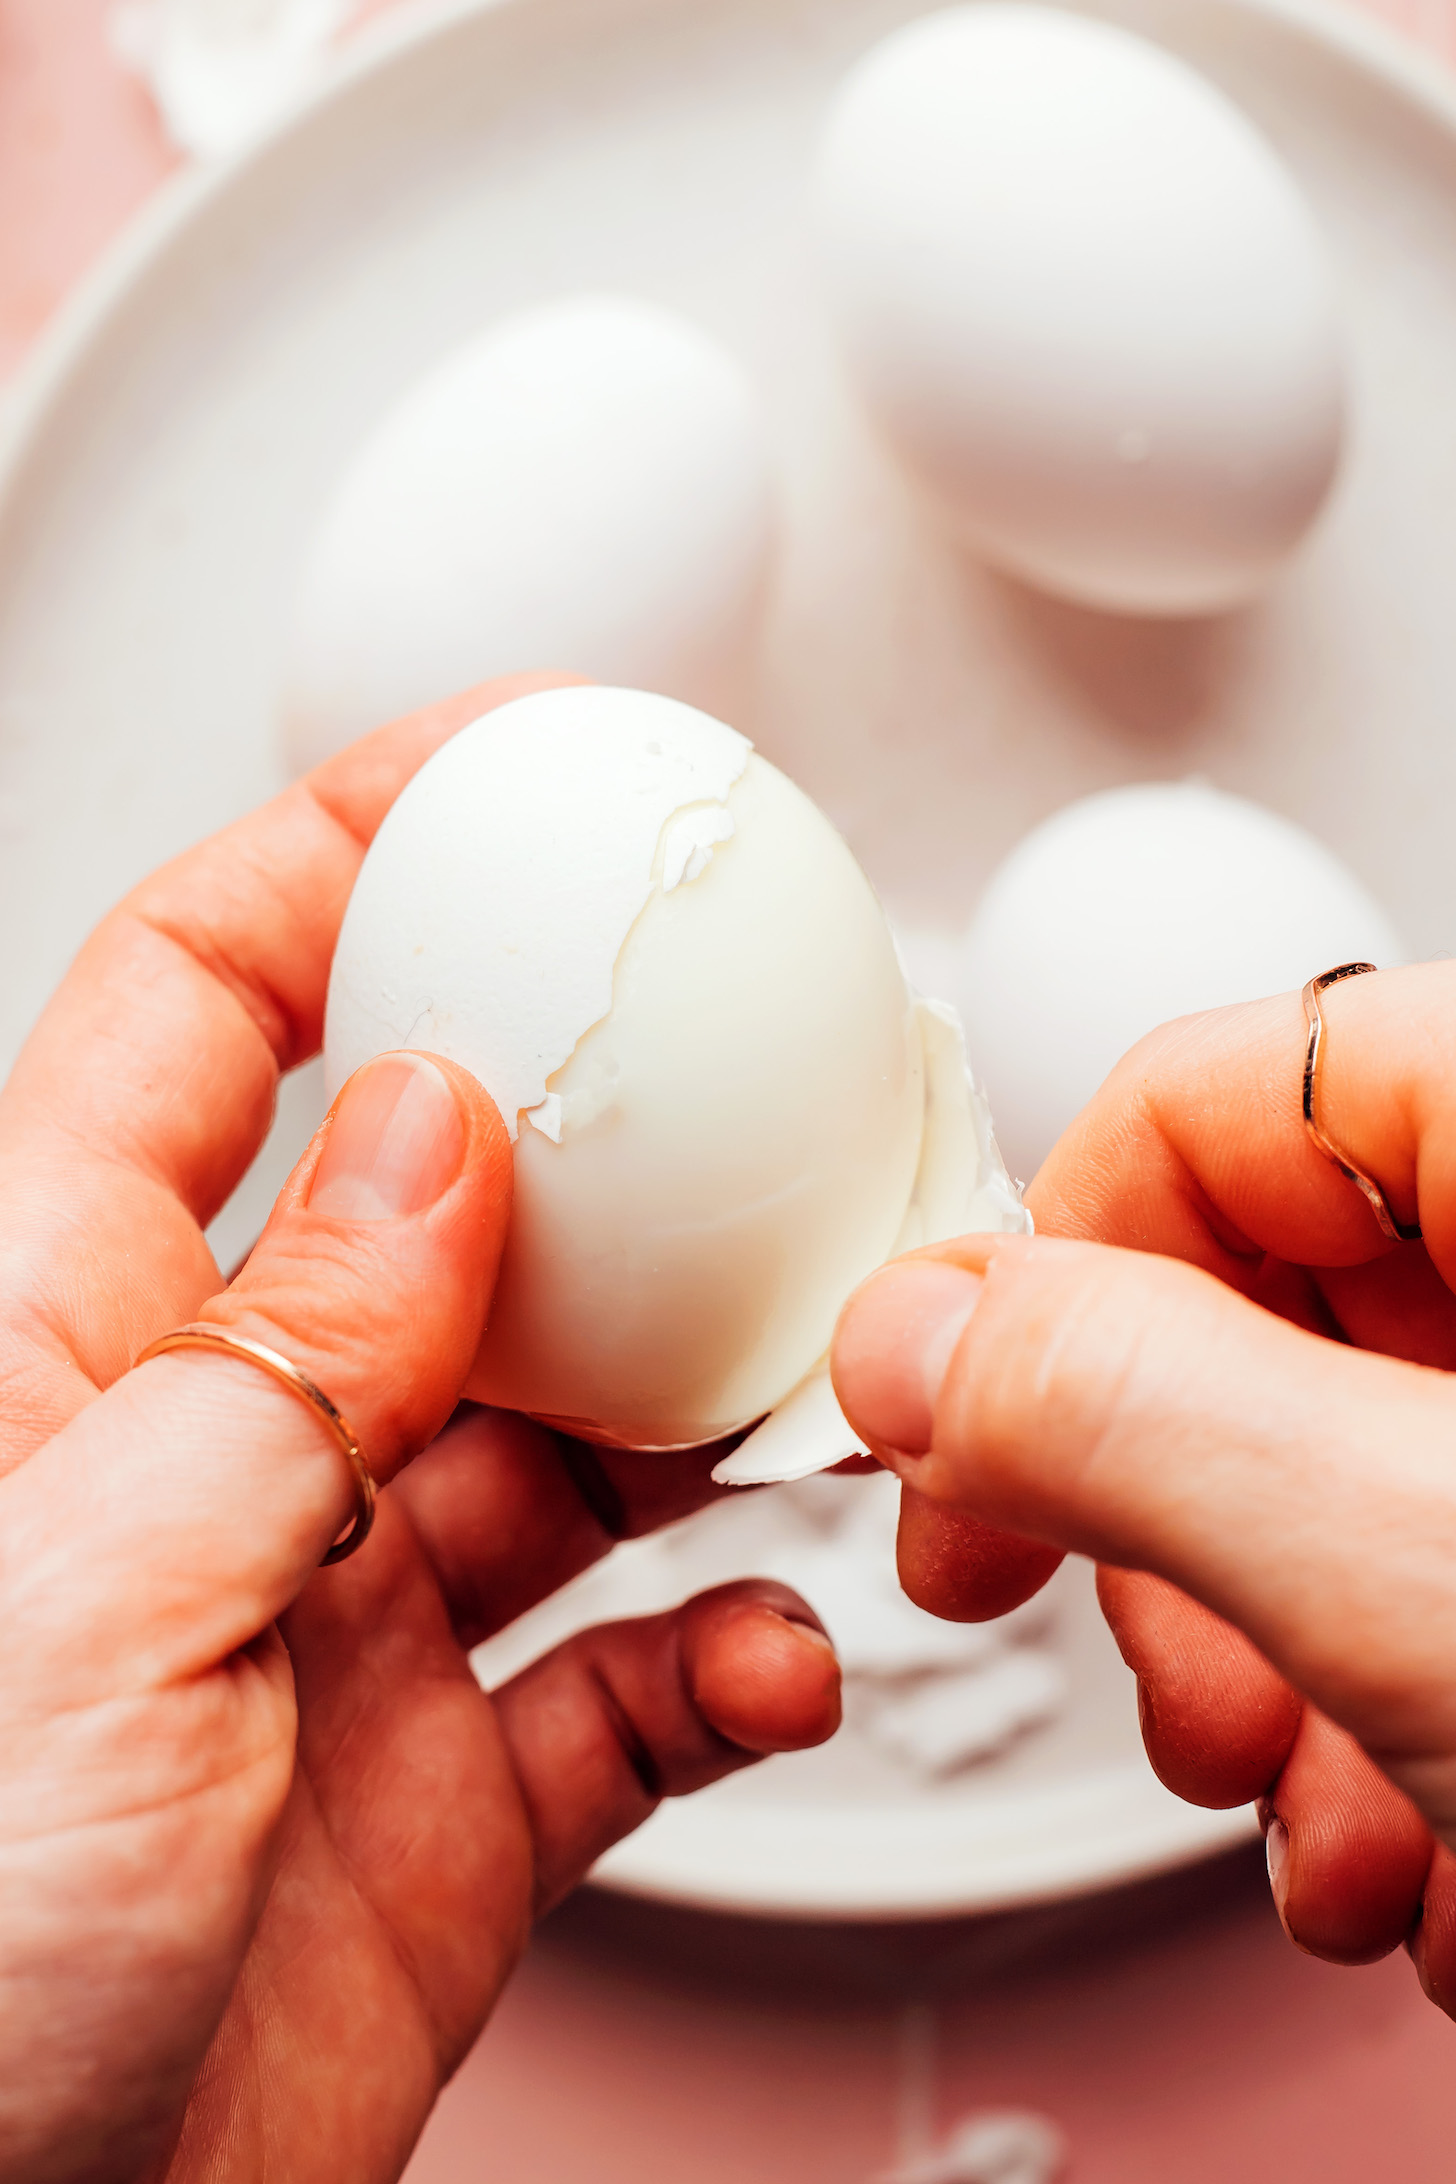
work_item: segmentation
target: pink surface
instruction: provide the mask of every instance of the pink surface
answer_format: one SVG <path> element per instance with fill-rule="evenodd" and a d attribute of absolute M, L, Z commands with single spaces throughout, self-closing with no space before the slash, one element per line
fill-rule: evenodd
<path fill-rule="evenodd" d="M 0 294 L 0 374 L 12 368 L 28 341 L 73 282 L 175 163 L 145 94 L 114 64 L 104 34 L 107 0 L 0 0 Z"/>
<path fill-rule="evenodd" d="M 1424 2004 L 1403 1957 L 1361 1972 L 1339 1972 L 1298 1957 L 1279 1933 L 1257 1865 L 1242 1857 L 1169 1885 L 1051 1914 L 918 1930 L 794 1930 L 676 1917 L 588 1895 L 549 1923 L 492 2027 L 444 2098 L 409 2175 L 412 2184 L 795 2184 L 861 2184 L 970 2111 L 1021 2104 L 1053 2115 L 1072 2142 L 1071 2184 L 1449 2184 L 1456 2171 L 1456 2031 Z M 144 95 L 112 61 L 105 38 L 106 0 L 0 0 L 0 375 L 9 370 L 65 290 L 175 163 Z M 1456 56 L 1456 20 L 1444 0 L 1391 0 L 1382 14 Z"/>
<path fill-rule="evenodd" d="M 547 1927 L 489 2031 L 441 2102 L 408 2177 L 412 2184 L 865 2184 L 976 2111 L 1027 2107 L 1054 2118 L 1073 2148 L 1067 2184 L 1445 2184 L 1456 2171 L 1456 2030 L 1423 2002 L 1404 1957 L 1355 1973 L 1316 1964 L 1288 1946 L 1270 1909 L 1259 1856 L 1242 1853 L 1217 1868 L 1090 1905 L 974 1924 L 845 1932 L 756 1929 L 583 1897 Z"/>

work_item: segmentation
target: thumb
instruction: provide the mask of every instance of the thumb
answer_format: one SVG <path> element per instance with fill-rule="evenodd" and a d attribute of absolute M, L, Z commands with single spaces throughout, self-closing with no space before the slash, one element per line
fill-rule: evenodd
<path fill-rule="evenodd" d="M 1244 1631 L 1285 1676 L 1353 1734 L 1447 1836 L 1456 1836 L 1456 1466 L 1450 1463 L 1456 1404 L 1447 1375 L 1351 1349 L 1288 1325 L 1194 1268 L 1152 1255 L 1060 1240 L 972 1237 L 896 1263 L 873 1276 L 846 1306 L 834 1343 L 834 1384 L 851 1424 L 920 1495 L 1054 1546 L 1163 1576 Z"/>
<path fill-rule="evenodd" d="M 123 1686 L 195 1675 L 250 1641 L 298 1594 L 354 1511 L 354 1479 L 336 1440 L 316 1412 L 255 1365 L 213 1350 L 176 1350 L 124 1375 L 0 1487 L 3 1590 L 51 1673 L 74 1648 L 74 1674 L 93 1698 L 98 1660 Z M 509 1212 L 512 1152 L 498 1113 L 480 1086 L 457 1066 L 414 1053 L 381 1056 L 351 1078 L 293 1174 L 244 1270 L 196 1317 L 280 1352 L 315 1381 L 350 1422 L 375 1481 L 382 1486 L 447 1420 L 480 1342 Z"/>

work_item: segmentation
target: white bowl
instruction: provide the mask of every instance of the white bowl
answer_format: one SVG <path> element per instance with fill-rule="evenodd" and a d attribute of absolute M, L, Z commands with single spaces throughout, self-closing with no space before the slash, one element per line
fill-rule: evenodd
<path fill-rule="evenodd" d="M 0 1065 L 4 1065 L 91 922 L 141 873 L 278 786 L 273 714 L 290 588 L 309 530 L 338 470 L 371 422 L 423 365 L 493 315 L 566 289 L 617 287 L 685 310 L 737 351 L 762 384 L 783 471 L 785 527 L 757 709 L 742 725 L 830 811 L 907 927 L 962 922 L 987 872 L 1027 826 L 1070 797 L 1125 780 L 1200 772 L 1306 823 L 1355 867 L 1422 953 L 1450 946 L 1456 930 L 1448 843 L 1456 756 L 1456 96 L 1443 72 L 1361 18 L 1286 0 L 1110 0 L 1097 11 L 1162 40 L 1242 102 L 1303 178 L 1346 272 L 1355 409 L 1349 458 L 1332 507 L 1290 575 L 1259 608 L 1218 624 L 1122 624 L 1040 600 L 957 559 L 925 523 L 840 385 L 808 271 L 801 191 L 821 113 L 843 69 L 919 0 L 513 0 L 402 15 L 360 48 L 335 86 L 235 164 L 167 189 L 42 340 L 10 402 L 0 482 Z M 1083 1572 L 1062 1581 L 1077 1706 L 1005 1757 L 926 1793 L 846 1741 L 669 1807 L 602 1863 L 602 1880 L 668 1898 L 801 1916 L 931 1914 L 1033 1901 L 1176 1865 L 1250 1830 L 1249 1815 L 1194 1812 L 1160 1789 L 1139 1754 L 1131 1685 L 1094 1613 Z M 309 1071 L 289 1093 L 271 1146 L 216 1230 L 223 1257 L 250 1238 L 317 1106 Z"/>

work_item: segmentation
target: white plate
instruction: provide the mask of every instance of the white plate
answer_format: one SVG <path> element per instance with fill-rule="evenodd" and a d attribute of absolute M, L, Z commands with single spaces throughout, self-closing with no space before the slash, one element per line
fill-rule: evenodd
<path fill-rule="evenodd" d="M 812 1480 L 780 1494 L 738 1499 L 692 1519 L 670 1540 L 629 1544 L 477 1652 L 476 1668 L 491 1687 L 571 1631 L 627 1613 L 652 1613 L 703 1587 L 755 1573 L 783 1577 L 816 1604 L 847 1657 L 845 1725 L 832 1743 L 814 1752 L 776 1758 L 688 1799 L 670 1802 L 597 1865 L 602 1884 L 669 1900 L 788 1917 L 913 1918 L 1031 1903 L 1175 1865 L 1245 1838 L 1254 1826 L 1247 1810 L 1211 1814 L 1182 1805 L 1160 1786 L 1142 1755 L 1130 1682 L 1100 1618 L 1088 1565 L 1065 1565 L 1034 1610 L 1031 1658 L 1066 1672 L 1066 1694 L 1045 1723 L 1008 1736 L 1003 1751 L 939 1780 L 875 1738 L 875 1709 L 886 1702 L 901 1723 L 930 1692 L 924 1676 L 875 1685 L 855 1670 L 856 1628 L 864 1628 L 861 1587 L 872 1607 L 874 1571 L 856 1557 L 836 1583 L 799 1558 L 786 1505 L 871 1497 L 884 1504 L 884 1581 L 892 1582 L 895 1488 L 884 1476 L 872 1481 Z M 984 1719 L 996 1672 L 989 1662 L 933 1701 L 941 1714 Z M 949 1654 L 959 1641 L 987 1636 L 932 1622 L 898 1596 L 901 1615 Z"/>
<path fill-rule="evenodd" d="M 837 386 L 806 270 L 800 192 L 818 115 L 845 65 L 921 0 L 514 0 L 387 24 L 332 91 L 239 164 L 167 191 L 41 344 L 12 402 L 0 490 L 0 1063 L 5 1062 L 90 923 L 133 878 L 277 785 L 270 721 L 285 603 L 305 533 L 341 461 L 394 392 L 456 337 L 509 306 L 581 285 L 622 287 L 685 308 L 739 351 L 765 387 L 784 470 L 785 542 L 754 734 L 843 825 L 894 912 L 914 926 L 962 918 L 991 864 L 1029 824 L 1069 796 L 1117 781 L 1198 770 L 1310 823 L 1382 895 L 1420 953 L 1448 948 L 1456 929 L 1449 843 L 1456 741 L 1456 102 L 1442 73 L 1363 20 L 1282 0 L 1108 0 L 1102 11 L 1157 37 L 1229 87 L 1305 177 L 1345 268 L 1354 341 L 1355 425 L 1348 469 L 1318 539 L 1259 610 L 1204 628 L 1120 624 L 1038 600 L 955 560 L 929 536 Z M 890 1915 L 1025 1901 L 1155 1870 L 1245 1832 L 1248 1817 L 1196 1814 L 1165 1796 L 1137 1757 L 1129 1684 L 1082 1597 L 1084 1704 L 1059 1727 L 929 1799 L 865 1783 L 850 1752 L 784 1762 L 663 1814 L 605 1864 L 612 1881 L 667 1896 L 788 1912 Z M 250 1236 L 317 1097 L 305 1079 L 254 1179 L 219 1225 L 222 1252 Z"/>

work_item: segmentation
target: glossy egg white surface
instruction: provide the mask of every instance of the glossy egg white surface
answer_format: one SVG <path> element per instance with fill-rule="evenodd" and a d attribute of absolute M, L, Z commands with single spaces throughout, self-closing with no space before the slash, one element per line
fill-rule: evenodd
<path fill-rule="evenodd" d="M 1327 497 L 1339 462 L 1344 402 L 1342 337 L 1330 259 L 1312 213 L 1284 163 L 1226 96 L 1174 56 L 1122 29 L 1050 8 L 993 1 L 932 14 L 891 34 L 852 70 L 831 110 L 815 175 L 816 217 L 824 285 L 849 374 L 884 435 L 973 550 L 1038 587 L 1094 606 L 1159 615 L 1219 610 L 1258 593 L 1300 542 Z"/>
<path fill-rule="evenodd" d="M 757 399 L 739 363 L 685 317 L 628 297 L 583 294 L 512 314 L 452 351 L 401 396 L 346 467 L 309 548 L 297 590 L 282 702 L 283 740 L 295 770 L 312 765 L 379 723 L 498 674 L 545 668 L 657 690 L 701 704 L 729 706 L 753 630 L 773 525 L 769 457 Z"/>
<path fill-rule="evenodd" d="M 330 1092 L 375 1052 L 410 1045 L 458 1060 L 490 1090 L 516 1139 L 516 1197 L 495 1308 L 468 1393 L 624 1446 L 684 1446 L 714 1438 L 771 1411 L 818 1363 L 848 1291 L 891 1252 L 912 1203 L 926 1110 L 919 1024 L 879 902 L 841 838 L 814 805 L 732 729 L 665 697 L 581 687 L 527 697 L 486 716 L 445 745 L 397 800 L 365 860 L 342 927 L 329 994 L 325 1058 Z"/>
<path fill-rule="evenodd" d="M 1407 953 L 1390 919 L 1349 869 L 1307 832 L 1260 806 L 1197 782 L 1129 787 L 1088 797 L 1056 813 L 1028 835 L 991 878 L 950 980 L 998 1118 L 1002 1145 L 1012 1170 L 1028 1180 L 1122 1055 L 1155 1026 L 1183 1014 L 1293 989 L 1341 961 L 1363 959 L 1388 967 Z M 1291 1098 L 1297 1098 L 1301 1046 L 1297 1028 L 1291 1030 Z"/>

